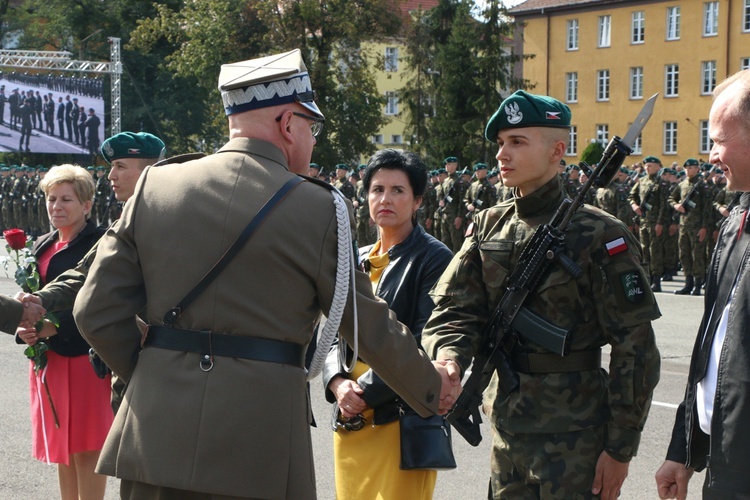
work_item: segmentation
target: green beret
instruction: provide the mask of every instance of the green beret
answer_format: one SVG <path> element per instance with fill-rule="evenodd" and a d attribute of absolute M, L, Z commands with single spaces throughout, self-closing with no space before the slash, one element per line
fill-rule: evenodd
<path fill-rule="evenodd" d="M 94 171 L 94 167 L 90 165 L 91 166 L 87 166 L 86 169 L 88 171 Z"/>
<path fill-rule="evenodd" d="M 671 174 L 673 175 L 677 175 L 677 171 L 676 170 L 669 167 L 663 169 L 663 173 Z"/>
<path fill-rule="evenodd" d="M 346 170 L 347 170 L 348 172 L 349 168 L 346 164 L 340 163 L 335 166 L 335 167 L 338 171 L 339 169 Z"/>
<path fill-rule="evenodd" d="M 471 175 L 471 170 L 470 172 L 469 168 L 465 168 L 459 172 L 458 171 L 459 175 Z"/>
<path fill-rule="evenodd" d="M 709 171 L 714 167 L 709 163 L 705 163 L 701 165 L 701 170 L 704 171 Z"/>
<path fill-rule="evenodd" d="M 621 173 L 630 174 L 630 172 L 628 168 L 624 166 L 621 166 L 619 169 L 619 170 Z"/>
<path fill-rule="evenodd" d="M 495 177 L 499 175 L 498 171 L 495 169 L 493 169 L 488 172 L 488 177 L 490 178 Z"/>
<path fill-rule="evenodd" d="M 0 167 L 0 171 L 7 172 L 9 172 L 11 168 L 4 165 L 1 166 Z"/>
<path fill-rule="evenodd" d="M 137 133 L 129 132 L 122 132 L 107 139 L 102 143 L 101 150 L 102 154 L 107 162 L 110 163 L 114 160 L 125 158 L 163 158 L 165 150 L 165 146 L 163 141 L 157 137 L 149 133 L 141 132 Z"/>
<path fill-rule="evenodd" d="M 437 171 L 438 174 L 446 174 L 446 176 L 448 172 L 447 171 L 445 168 L 439 168 Z"/>
<path fill-rule="evenodd" d="M 498 131 L 511 128 L 536 127 L 570 128 L 571 112 L 569 107 L 556 99 L 546 96 L 536 95 L 520 90 L 514 93 L 503 101 L 498 109 L 490 119 L 485 130 L 485 136 L 488 141 L 496 142 Z"/>
<path fill-rule="evenodd" d="M 720 167 L 716 167 L 715 169 L 714 167 L 714 173 L 718 174 L 722 174 L 723 172 L 723 171 Z"/>
<path fill-rule="evenodd" d="M 580 169 L 579 165 L 575 164 L 571 164 L 567 166 L 567 171 L 576 170 L 576 171 L 580 171 Z"/>
<path fill-rule="evenodd" d="M 473 170 L 475 172 L 479 170 L 487 170 L 488 168 L 486 164 L 484 163 L 478 163 L 474 165 Z"/>
<path fill-rule="evenodd" d="M 363 170 L 367 168 L 367 165 L 365 164 L 360 164 L 357 168 L 358 172 L 359 171 Z"/>
<path fill-rule="evenodd" d="M 661 162 L 657 157 L 653 156 L 648 156 L 643 159 L 644 163 L 657 163 L 661 166 Z"/>
<path fill-rule="evenodd" d="M 316 163 L 310 163 L 309 166 L 309 168 L 313 168 L 319 170 L 320 172 L 320 166 Z"/>
<path fill-rule="evenodd" d="M 95 170 L 98 171 L 104 171 L 107 169 L 103 166 L 99 165 L 95 167 Z"/>
<path fill-rule="evenodd" d="M 694 166 L 700 166 L 700 162 L 696 159 L 692 158 L 689 158 L 684 162 L 683 167 Z"/>
<path fill-rule="evenodd" d="M 451 163 L 457 163 L 458 161 L 457 157 L 451 156 L 450 157 L 446 157 L 443 162 L 444 164 Z"/>

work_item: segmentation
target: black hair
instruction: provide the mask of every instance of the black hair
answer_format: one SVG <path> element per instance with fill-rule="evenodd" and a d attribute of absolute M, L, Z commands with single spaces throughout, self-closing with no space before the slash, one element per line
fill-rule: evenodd
<path fill-rule="evenodd" d="M 374 174 L 381 169 L 399 170 L 405 173 L 407 177 L 415 198 L 422 197 L 425 191 L 427 182 L 427 168 L 422 159 L 417 154 L 407 151 L 392 149 L 383 149 L 376 152 L 369 160 L 362 176 L 362 180 L 365 190 L 369 192 L 371 181 Z"/>

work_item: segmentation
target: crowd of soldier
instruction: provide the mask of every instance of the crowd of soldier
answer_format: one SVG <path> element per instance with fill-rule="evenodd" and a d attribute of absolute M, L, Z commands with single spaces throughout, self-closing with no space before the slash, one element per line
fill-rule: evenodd
<path fill-rule="evenodd" d="M 48 233 L 51 229 L 47 211 L 45 195 L 39 187 L 39 183 L 49 169 L 41 165 L 34 167 L 23 165 L 10 165 L 0 164 L 0 201 L 2 208 L 0 215 L 0 232 L 8 229 L 17 228 L 22 229 L 32 238 Z M 106 168 L 102 166 L 95 167 L 91 166 L 86 168 L 91 174 L 96 185 L 92 217 L 99 226 L 107 227 L 114 220 L 118 218 L 122 207 L 117 202 L 113 195 Z"/>
<path fill-rule="evenodd" d="M 706 267 L 717 238 L 719 225 L 737 202 L 737 195 L 726 188 L 726 181 L 720 169 L 693 158 L 688 159 L 681 165 L 674 161 L 670 167 L 663 167 L 660 160 L 648 155 L 644 160 L 629 167 L 623 166 L 608 187 L 590 189 L 586 194 L 584 201 L 605 211 L 621 220 L 641 242 L 645 260 L 650 269 L 651 289 L 661 293 L 661 281 L 672 281 L 680 269 L 685 276 L 685 285 L 673 293 L 699 295 L 705 283 Z M 477 212 L 514 197 L 512 191 L 504 186 L 497 169 L 490 169 L 483 162 L 459 170 L 457 157 L 446 157 L 441 168 L 429 172 L 430 180 L 417 215 L 420 224 L 430 233 L 456 252 L 460 249 L 466 232 Z M 309 175 L 328 180 L 353 202 L 356 221 L 357 243 L 363 245 L 375 243 L 377 235 L 369 213 L 367 198 L 358 174 L 364 165 L 353 171 L 345 164 L 338 164 L 329 177 L 319 165 L 312 163 Z M 586 165 L 560 163 L 560 173 L 568 196 L 572 199 L 578 195 L 588 178 Z"/>

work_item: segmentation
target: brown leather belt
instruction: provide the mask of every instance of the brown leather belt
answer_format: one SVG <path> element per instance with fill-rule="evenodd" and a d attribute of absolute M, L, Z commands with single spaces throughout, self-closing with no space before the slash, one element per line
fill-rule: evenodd
<path fill-rule="evenodd" d="M 244 336 L 230 335 L 206 331 L 187 330 L 155 325 L 149 325 L 144 346 L 180 351 L 198 353 L 202 355 L 201 368 L 205 371 L 212 369 L 214 356 L 230 357 L 293 365 L 299 367 L 304 367 L 305 347 L 301 345 L 272 339 Z"/>
<path fill-rule="evenodd" d="M 519 372 L 527 374 L 562 373 L 586 371 L 599 369 L 601 366 L 601 359 L 602 353 L 600 348 L 593 350 L 572 352 L 566 356 L 562 356 L 552 353 L 513 353 L 511 356 L 513 367 Z"/>

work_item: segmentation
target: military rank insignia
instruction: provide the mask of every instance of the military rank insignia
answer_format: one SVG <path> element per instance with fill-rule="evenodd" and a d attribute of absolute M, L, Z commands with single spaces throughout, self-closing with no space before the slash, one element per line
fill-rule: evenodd
<path fill-rule="evenodd" d="M 636 304 L 642 301 L 646 295 L 644 284 L 642 283 L 641 274 L 637 271 L 630 271 L 620 275 L 620 279 L 625 297 L 629 301 Z"/>
<path fill-rule="evenodd" d="M 613 256 L 627 250 L 628 246 L 623 237 L 620 237 L 605 244 L 605 246 L 609 256 Z"/>

